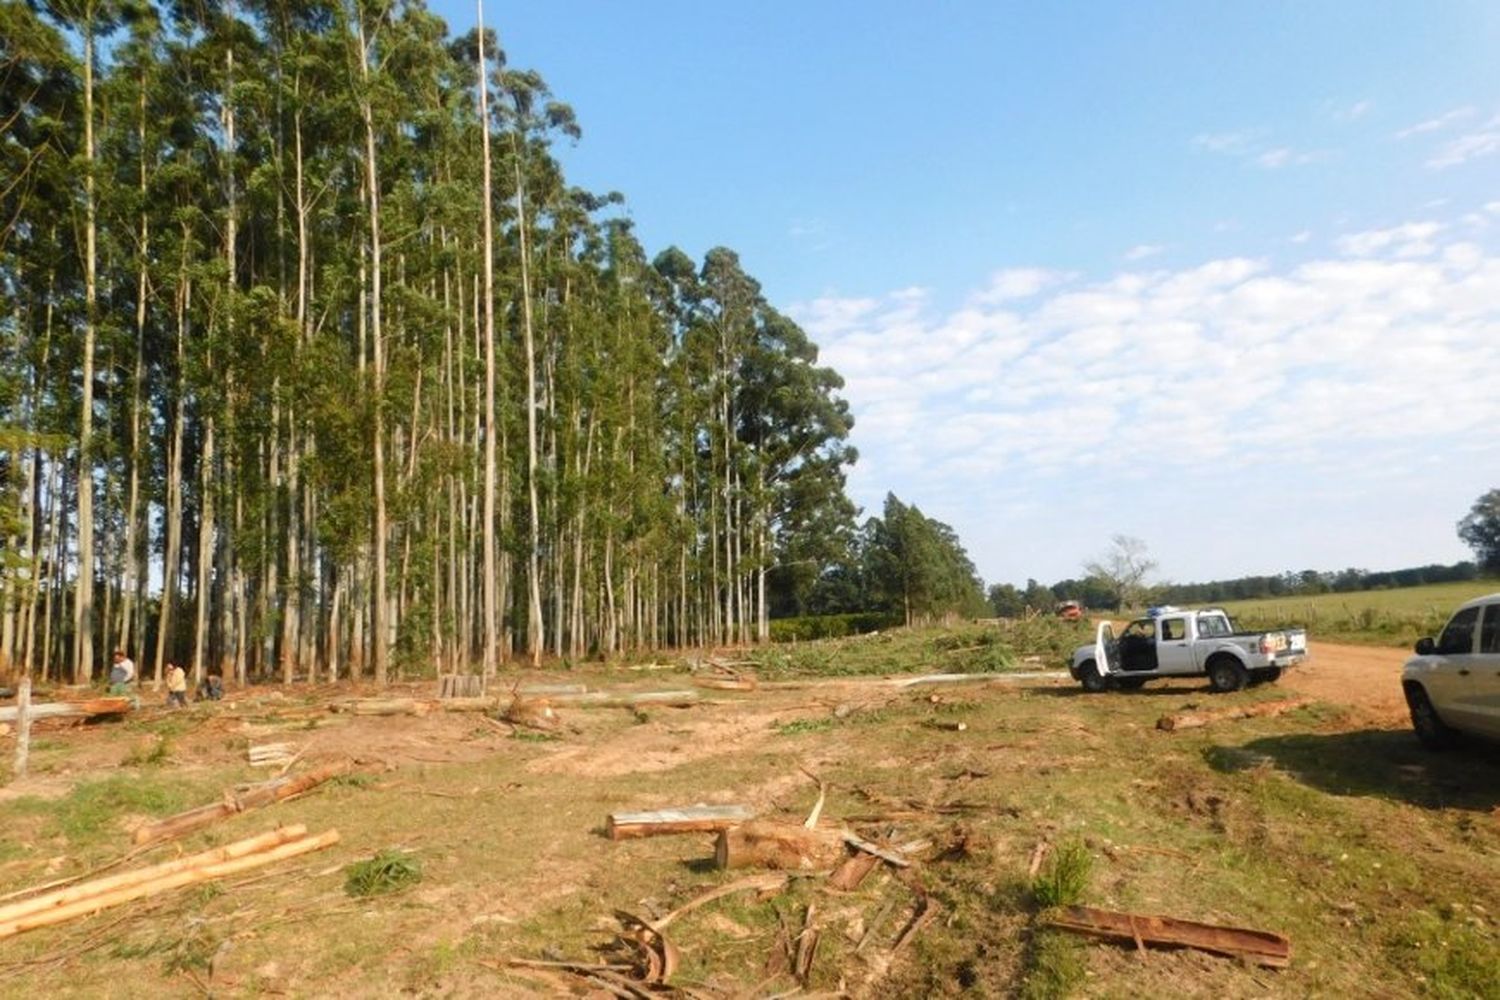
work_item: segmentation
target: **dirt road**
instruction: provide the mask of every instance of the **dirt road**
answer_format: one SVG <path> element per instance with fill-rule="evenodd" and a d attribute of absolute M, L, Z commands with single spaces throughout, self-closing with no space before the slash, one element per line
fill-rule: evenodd
<path fill-rule="evenodd" d="M 1406 717 L 1406 707 L 1400 684 L 1401 666 L 1410 653 L 1400 648 L 1311 642 L 1309 646 L 1310 657 L 1307 663 L 1287 672 L 1280 686 L 1332 703 L 1346 705 L 1373 719 L 1403 721 Z"/>

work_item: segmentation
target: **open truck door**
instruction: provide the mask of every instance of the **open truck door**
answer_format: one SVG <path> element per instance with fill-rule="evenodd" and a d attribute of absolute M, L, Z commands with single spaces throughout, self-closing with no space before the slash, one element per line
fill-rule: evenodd
<path fill-rule="evenodd" d="M 1094 647 L 1094 660 L 1101 676 L 1109 676 L 1117 671 L 1114 659 L 1117 649 L 1117 645 L 1113 635 L 1112 626 L 1109 621 L 1101 621 L 1096 630 L 1096 637 Z"/>

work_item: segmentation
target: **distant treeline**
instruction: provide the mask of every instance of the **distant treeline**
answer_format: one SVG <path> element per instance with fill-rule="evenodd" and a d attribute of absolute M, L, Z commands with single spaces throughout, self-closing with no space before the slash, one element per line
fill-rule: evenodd
<path fill-rule="evenodd" d="M 1447 565 L 1435 564 L 1391 571 L 1374 571 L 1352 568 L 1336 571 L 1305 570 L 1196 583 L 1166 583 L 1150 588 L 1149 599 L 1152 603 L 1211 604 L 1225 601 L 1399 588 L 1439 583 L 1472 581 L 1480 577 L 1480 568 L 1470 560 Z M 991 585 L 987 594 L 993 613 L 1002 617 L 1015 617 L 1028 611 L 1050 610 L 1058 601 L 1075 600 L 1092 609 L 1118 610 L 1117 587 L 1099 576 L 1066 580 L 1047 586 L 1030 579 L 1024 589 L 1008 584 Z"/>

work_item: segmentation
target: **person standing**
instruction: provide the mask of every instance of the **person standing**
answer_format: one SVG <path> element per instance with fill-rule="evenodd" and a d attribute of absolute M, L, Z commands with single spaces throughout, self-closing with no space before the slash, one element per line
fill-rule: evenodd
<path fill-rule="evenodd" d="M 133 694 L 136 675 L 136 666 L 125 654 L 123 650 L 116 649 L 113 654 L 112 663 L 109 678 L 109 694 L 114 695 L 129 695 Z"/>
<path fill-rule="evenodd" d="M 169 706 L 187 707 L 187 701 L 186 697 L 187 683 L 185 671 L 182 667 L 174 662 L 169 661 L 166 673 Z"/>

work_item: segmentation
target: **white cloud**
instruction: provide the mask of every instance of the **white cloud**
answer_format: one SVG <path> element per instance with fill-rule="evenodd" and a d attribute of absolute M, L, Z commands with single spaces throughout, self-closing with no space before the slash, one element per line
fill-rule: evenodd
<path fill-rule="evenodd" d="M 1389 250 L 1394 256 L 1405 258 L 1425 256 L 1433 253 L 1437 249 L 1431 239 L 1445 228 L 1441 223 L 1430 221 L 1407 223 L 1386 229 L 1364 231 L 1340 237 L 1337 242 L 1340 251 L 1351 256 L 1370 256 Z"/>
<path fill-rule="evenodd" d="M 992 274 L 986 287 L 972 296 L 972 301 L 981 305 L 990 305 L 1034 296 L 1039 292 L 1067 278 L 1064 273 L 1043 268 L 1014 268 L 1000 270 Z"/>
<path fill-rule="evenodd" d="M 1399 139 L 1406 139 L 1416 135 L 1442 130 L 1475 114 L 1475 109 L 1470 106 L 1462 106 L 1443 113 L 1433 118 L 1416 123 L 1395 133 L 1394 138 Z"/>
<path fill-rule="evenodd" d="M 1257 164 L 1266 169 L 1278 169 L 1288 166 L 1299 166 L 1318 162 L 1327 158 L 1327 153 L 1320 151 L 1299 151 L 1286 147 L 1277 147 L 1262 152 L 1256 158 Z"/>
<path fill-rule="evenodd" d="M 1202 490 L 1214 497 L 1229 466 L 1243 488 L 1279 483 L 1352 483 L 1367 491 L 1401 483 L 1401 465 L 1491 432 L 1500 420 L 1493 373 L 1500 369 L 1500 253 L 1467 239 L 1447 238 L 1452 226 L 1425 220 L 1341 237 L 1339 254 L 1278 268 L 1269 261 L 1230 257 L 1181 268 L 1121 273 L 1093 281 L 1041 269 L 1003 270 L 954 309 L 939 309 L 928 294 L 910 289 L 872 298 L 823 298 L 791 309 L 821 343 L 823 359 L 842 373 L 857 420 L 853 439 L 864 457 L 853 484 L 858 502 L 873 504 L 886 488 L 960 522 L 959 530 L 994 536 L 993 511 L 973 497 L 1106 505 L 1112 496 L 1170 481 L 1158 504 Z"/>
<path fill-rule="evenodd" d="M 1289 242 L 1300 245 L 1308 243 L 1312 237 L 1312 232 L 1309 230 L 1302 230 L 1288 238 Z"/>
<path fill-rule="evenodd" d="M 1128 262 L 1135 262 L 1159 255 L 1166 248 L 1159 244 L 1139 244 L 1132 247 L 1124 253 L 1123 259 Z"/>
<path fill-rule="evenodd" d="M 1442 144 L 1425 163 L 1430 169 L 1442 169 L 1455 166 L 1500 152 L 1500 114 L 1483 123 L 1480 128 L 1456 137 Z"/>
<path fill-rule="evenodd" d="M 1334 115 L 1341 120 L 1350 121 L 1364 117 L 1373 107 L 1373 102 L 1369 100 L 1360 100 L 1344 108 L 1335 110 Z"/>
<path fill-rule="evenodd" d="M 1241 155 L 1249 151 L 1254 143 L 1259 139 L 1263 132 L 1257 129 L 1243 129 L 1239 130 L 1196 134 L 1190 142 L 1194 147 L 1207 152 L 1228 155 Z"/>

